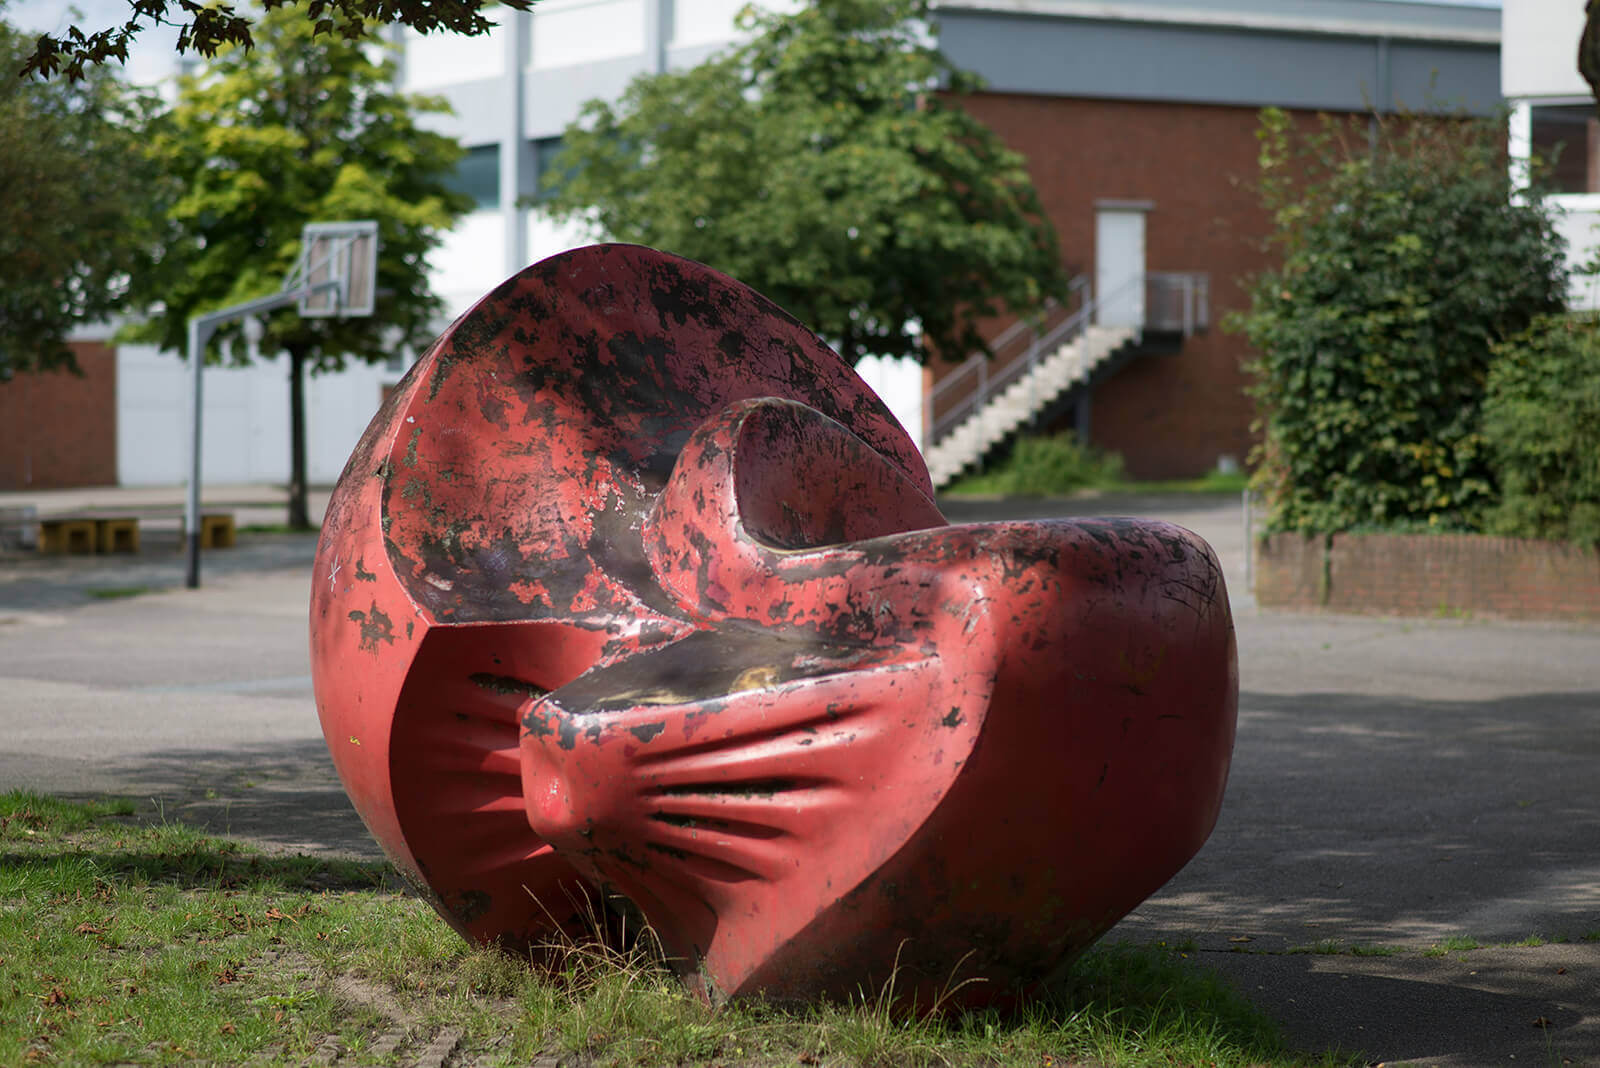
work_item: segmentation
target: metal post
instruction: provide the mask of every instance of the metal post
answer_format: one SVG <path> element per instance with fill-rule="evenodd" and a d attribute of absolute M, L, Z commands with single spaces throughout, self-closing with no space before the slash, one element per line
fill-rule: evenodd
<path fill-rule="evenodd" d="M 206 317 L 196 317 L 189 320 L 187 345 L 191 374 L 191 417 L 192 425 L 190 477 L 186 495 L 185 518 L 186 556 L 186 586 L 191 589 L 199 587 L 199 527 L 202 450 L 202 414 L 203 410 L 202 373 L 205 346 L 211 331 L 211 324 L 205 322 Z"/>
<path fill-rule="evenodd" d="M 1244 540 L 1244 576 L 1246 592 L 1253 593 L 1253 520 L 1251 496 L 1250 488 L 1246 488 L 1242 493 Z"/>
<path fill-rule="evenodd" d="M 522 172 L 533 167 L 527 157 L 530 150 L 524 126 L 525 114 L 525 66 L 527 61 L 522 48 L 531 16 L 528 12 L 505 9 L 506 14 L 504 56 L 505 98 L 510 101 L 500 133 L 498 166 L 499 200 L 504 239 L 504 271 L 512 275 L 528 264 L 529 256 L 525 210 L 519 206 L 519 195 L 528 177 Z"/>

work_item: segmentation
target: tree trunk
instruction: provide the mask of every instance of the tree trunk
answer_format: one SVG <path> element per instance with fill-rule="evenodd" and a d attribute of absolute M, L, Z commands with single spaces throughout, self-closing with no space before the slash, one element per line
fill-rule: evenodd
<path fill-rule="evenodd" d="M 288 525 L 292 531 L 305 531 L 313 529 L 309 514 L 306 469 L 306 429 L 304 388 L 306 353 L 302 347 L 292 346 L 288 347 L 290 391 L 290 470 L 288 490 Z"/>
<path fill-rule="evenodd" d="M 1590 86 L 1593 95 L 1600 101 L 1600 2 L 1589 0 L 1586 9 L 1586 22 L 1581 35 L 1578 56 L 1578 68 L 1581 75 Z"/>

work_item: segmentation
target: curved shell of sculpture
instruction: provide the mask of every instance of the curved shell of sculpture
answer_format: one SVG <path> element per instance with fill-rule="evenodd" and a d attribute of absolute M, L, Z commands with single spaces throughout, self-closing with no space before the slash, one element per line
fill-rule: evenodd
<path fill-rule="evenodd" d="M 312 654 L 318 709 L 335 764 L 359 813 L 388 855 L 464 936 L 526 947 L 563 932 L 615 937 L 586 910 L 612 911 L 649 922 L 684 981 L 708 998 L 845 996 L 879 987 L 897 967 L 895 990 L 924 1006 L 955 985 L 957 1003 L 997 1003 L 1038 987 L 1174 874 L 1203 844 L 1219 812 L 1235 732 L 1236 656 L 1226 593 L 1215 555 L 1195 534 L 1155 521 L 1101 519 L 949 526 L 938 511 L 919 451 L 868 387 L 812 333 L 750 289 L 703 266 L 641 247 L 609 245 L 568 252 L 522 271 L 458 319 L 391 395 L 354 452 L 325 518 L 312 593 Z"/>

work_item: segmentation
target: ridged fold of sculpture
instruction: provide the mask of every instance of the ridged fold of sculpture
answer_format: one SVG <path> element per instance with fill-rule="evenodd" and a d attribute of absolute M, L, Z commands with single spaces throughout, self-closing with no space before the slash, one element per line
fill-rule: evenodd
<path fill-rule="evenodd" d="M 879 988 L 898 963 L 895 990 L 925 1006 L 956 983 L 959 1004 L 1003 1003 L 1044 983 L 1189 861 L 1215 824 L 1230 761 L 1238 690 L 1233 631 L 1221 570 L 1205 542 L 1176 526 L 1124 518 L 948 526 L 915 446 L 871 390 L 811 332 L 748 288 L 701 265 L 637 246 L 583 248 L 528 267 L 453 324 L 392 394 L 361 439 L 329 506 L 315 568 L 310 631 L 317 706 L 335 764 L 358 812 L 388 855 L 464 936 L 526 947 L 563 933 L 610 937 L 584 910 L 614 909 L 650 923 L 684 981 L 705 996 L 840 997 Z"/>

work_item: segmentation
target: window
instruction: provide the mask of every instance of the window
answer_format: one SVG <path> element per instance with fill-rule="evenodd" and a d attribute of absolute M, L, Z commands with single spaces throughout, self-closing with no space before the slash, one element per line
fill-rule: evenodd
<path fill-rule="evenodd" d="M 559 157 L 564 147 L 563 139 L 559 136 L 536 139 L 531 143 L 534 168 L 534 187 L 531 192 L 531 198 L 536 202 L 547 200 L 568 172 L 561 164 Z"/>
<path fill-rule="evenodd" d="M 1531 107 L 1531 144 L 1533 157 L 1545 167 L 1543 184 L 1553 193 L 1581 193 L 1600 192 L 1600 124 L 1592 104 L 1566 104 Z"/>
<path fill-rule="evenodd" d="M 457 165 L 456 173 L 445 183 L 453 190 L 471 197 L 477 211 L 497 211 L 500 206 L 500 187 L 499 144 L 491 144 L 470 148 Z"/>

